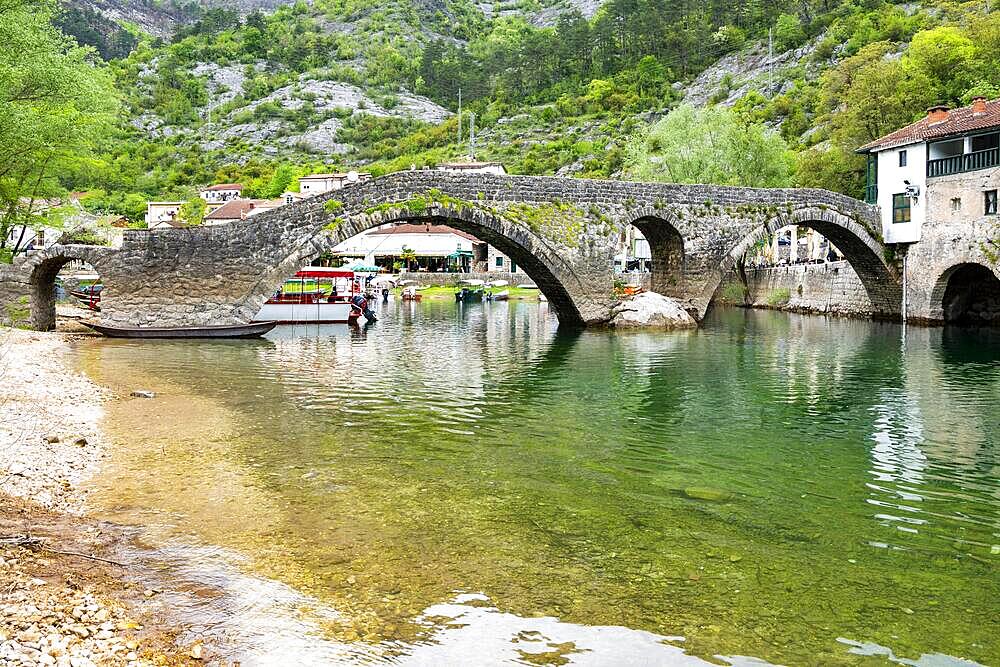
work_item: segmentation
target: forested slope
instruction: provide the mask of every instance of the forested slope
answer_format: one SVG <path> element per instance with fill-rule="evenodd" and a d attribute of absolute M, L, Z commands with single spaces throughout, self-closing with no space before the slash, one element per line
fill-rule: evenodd
<path fill-rule="evenodd" d="M 139 217 L 147 197 L 189 197 L 198 185 L 217 180 L 240 180 L 250 186 L 250 195 L 274 196 L 305 170 L 364 166 L 376 173 L 453 158 L 469 149 L 457 146 L 457 107 L 461 90 L 466 129 L 475 113 L 478 158 L 503 160 L 512 172 L 569 174 L 596 177 L 639 173 L 629 160 L 655 165 L 666 159 L 649 125 L 686 100 L 697 107 L 716 105 L 733 108 L 712 121 L 779 134 L 785 163 L 778 181 L 826 187 L 855 195 L 860 192 L 860 164 L 852 149 L 921 115 L 930 103 L 961 104 L 975 94 L 1000 97 L 1000 18 L 981 2 L 887 2 L 879 0 L 679 0 L 508 0 L 480 3 L 466 0 L 316 0 L 284 4 L 269 12 L 173 4 L 172 11 L 189 13 L 166 40 L 131 29 L 136 43 L 115 42 L 128 56 L 103 49 L 126 109 L 119 130 L 101 146 L 100 159 L 82 171 L 61 175 L 64 187 L 94 192 L 87 205 Z M 119 5 L 147 5 L 155 0 L 117 0 Z M 666 177 L 646 168 L 642 177 Z"/>

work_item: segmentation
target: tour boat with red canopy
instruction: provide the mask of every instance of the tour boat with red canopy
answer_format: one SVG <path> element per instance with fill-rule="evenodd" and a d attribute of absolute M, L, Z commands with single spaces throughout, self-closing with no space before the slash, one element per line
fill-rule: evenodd
<path fill-rule="evenodd" d="M 369 322 L 374 322 L 377 318 L 369 306 L 365 293 L 365 278 L 353 271 L 326 267 L 307 267 L 285 282 L 260 309 L 254 318 L 257 322 L 274 321 L 285 324 L 311 323 L 316 324 L 339 323 L 355 323 L 363 315 Z"/>

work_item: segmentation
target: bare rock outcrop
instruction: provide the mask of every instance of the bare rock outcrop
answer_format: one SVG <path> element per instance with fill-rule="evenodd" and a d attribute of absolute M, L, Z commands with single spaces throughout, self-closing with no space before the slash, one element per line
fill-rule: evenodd
<path fill-rule="evenodd" d="M 682 329 L 697 328 L 697 323 L 691 315 L 687 312 L 677 300 L 652 292 L 644 292 L 619 303 L 614 306 L 612 312 L 611 326 L 621 329 L 651 328 L 660 329 Z"/>

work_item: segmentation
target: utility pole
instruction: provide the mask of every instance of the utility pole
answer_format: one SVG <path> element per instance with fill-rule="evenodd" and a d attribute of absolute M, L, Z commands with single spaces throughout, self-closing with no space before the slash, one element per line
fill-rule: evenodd
<path fill-rule="evenodd" d="M 458 127 L 457 144 L 461 149 L 462 139 L 462 92 L 459 86 L 458 93 Z"/>
<path fill-rule="evenodd" d="M 773 83 L 773 28 L 769 28 L 768 47 L 768 97 L 772 97 Z"/>
<path fill-rule="evenodd" d="M 470 157 L 472 162 L 476 161 L 475 160 L 475 118 L 476 118 L 474 113 L 470 112 Z"/>

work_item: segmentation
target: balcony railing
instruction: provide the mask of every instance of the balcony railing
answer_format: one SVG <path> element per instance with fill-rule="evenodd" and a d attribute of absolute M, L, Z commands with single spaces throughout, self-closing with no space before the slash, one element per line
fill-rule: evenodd
<path fill-rule="evenodd" d="M 994 148 L 941 159 L 927 161 L 927 177 L 943 176 L 1000 166 L 1000 148 Z"/>

